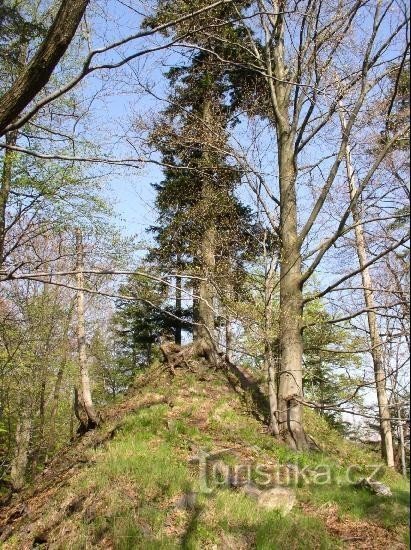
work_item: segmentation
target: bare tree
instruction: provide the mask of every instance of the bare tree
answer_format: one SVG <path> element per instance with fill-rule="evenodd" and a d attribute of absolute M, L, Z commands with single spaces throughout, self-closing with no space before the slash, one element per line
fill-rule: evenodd
<path fill-rule="evenodd" d="M 99 418 L 94 408 L 91 391 L 91 385 L 88 364 L 85 327 L 84 292 L 84 275 L 83 271 L 84 267 L 84 252 L 82 232 L 78 227 L 75 232 L 76 240 L 76 252 L 77 256 L 76 267 L 77 273 L 76 277 L 77 291 L 77 330 L 78 356 L 80 371 L 80 393 L 78 396 L 80 405 L 86 415 L 86 419 L 83 420 L 79 410 L 78 415 L 81 422 L 81 429 L 86 430 L 93 428 L 99 424 Z"/>
<path fill-rule="evenodd" d="M 374 284 L 368 264 L 367 249 L 361 211 L 357 200 L 358 188 L 353 166 L 351 160 L 351 152 L 349 144 L 347 142 L 345 158 L 350 197 L 353 204 L 352 211 L 352 215 L 355 226 L 354 231 L 355 235 L 356 249 L 360 266 L 362 270 L 361 275 L 364 291 L 364 298 L 367 309 L 367 315 L 370 338 L 370 347 L 374 370 L 380 420 L 380 427 L 382 447 L 382 454 L 388 466 L 394 468 L 394 455 L 393 442 L 389 403 L 386 388 L 386 375 L 384 371 L 382 341 L 380 337 L 375 306 L 374 288 Z M 346 128 L 345 120 L 343 115 L 341 115 L 343 133 Z"/>
<path fill-rule="evenodd" d="M 378 1 L 371 7 L 361 0 L 344 3 L 315 1 L 304 3 L 260 0 L 252 3 L 247 20 L 248 41 L 236 45 L 244 52 L 245 61 L 237 64 L 254 74 L 260 86 L 258 99 L 264 107 L 251 105 L 251 113 L 268 119 L 275 134 L 276 148 L 274 155 L 278 177 L 278 198 L 269 192 L 279 213 L 280 267 L 280 332 L 279 337 L 280 367 L 277 417 L 280 435 L 295 448 L 302 449 L 307 445 L 303 427 L 303 390 L 302 383 L 303 361 L 303 308 L 305 303 L 327 294 L 361 272 L 367 264 L 343 276 L 318 293 L 304 296 L 304 287 L 339 239 L 354 229 L 356 222 L 350 223 L 351 214 L 363 191 L 376 174 L 381 163 L 399 136 L 388 139 L 367 171 L 358 190 L 340 211 L 335 225 L 325 239 L 318 240 L 318 228 L 324 223 L 324 209 L 340 176 L 349 139 L 375 88 L 384 80 L 390 69 L 387 52 L 407 25 L 407 18 L 390 12 L 391 2 Z M 316 188 L 313 203 L 307 215 L 307 202 L 296 192 L 307 176 L 300 164 L 311 155 L 323 184 Z M 342 100 L 348 116 L 343 133 L 335 133 L 335 124 Z M 405 236 L 371 259 L 370 265 L 406 241 Z M 359 42 L 355 37 L 360 20 L 369 26 Z M 326 162 L 313 150 L 316 146 L 325 149 Z M 356 51 L 347 64 L 343 51 Z"/>

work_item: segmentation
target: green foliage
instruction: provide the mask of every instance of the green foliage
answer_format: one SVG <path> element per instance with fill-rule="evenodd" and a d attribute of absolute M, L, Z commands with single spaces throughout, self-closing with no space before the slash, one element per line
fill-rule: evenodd
<path fill-rule="evenodd" d="M 213 279 L 223 295 L 225 288 L 237 294 L 243 285 L 245 263 L 255 256 L 256 240 L 252 238 L 258 230 L 250 210 L 235 195 L 235 190 L 241 180 L 241 174 L 228 155 L 228 142 L 227 129 L 232 119 L 232 109 L 227 99 L 230 86 L 227 66 L 205 52 L 198 52 L 191 57 L 189 64 L 171 68 L 167 74 L 171 86 L 169 107 L 163 112 L 163 117 L 151 136 L 152 142 L 161 153 L 167 166 L 164 170 L 164 181 L 154 185 L 157 192 L 156 205 L 159 214 L 157 224 L 151 228 L 156 240 L 156 246 L 150 253 L 150 259 L 160 263 L 163 269 L 184 270 L 193 274 L 202 274 L 204 270 L 201 248 L 206 232 L 210 227 L 215 228 L 216 238 L 213 252 L 216 262 Z M 145 24 L 152 26 L 195 8 L 197 3 L 179 3 L 159 2 L 156 15 Z M 220 6 L 199 17 L 210 23 L 233 15 L 235 10 L 230 6 Z M 221 33 L 231 38 L 236 29 L 229 24 L 221 27 Z M 224 57 L 230 48 L 222 42 L 219 51 Z M 208 41 L 197 32 L 194 39 L 201 43 Z M 193 317 L 195 312 L 188 311 L 188 316 Z M 182 313 L 175 310 L 179 317 Z"/>
<path fill-rule="evenodd" d="M 167 305 L 168 289 L 167 285 L 149 278 L 156 275 L 151 270 L 148 278 L 137 274 L 129 277 L 128 282 L 120 288 L 123 295 L 130 297 L 134 296 L 136 300 L 117 300 L 117 310 L 112 320 L 112 324 L 116 345 L 116 353 L 121 363 L 125 366 L 129 364 L 134 373 L 138 368 L 149 366 L 158 353 L 155 344 L 158 334 L 164 332 L 172 332 L 175 327 L 175 322 Z"/>
<path fill-rule="evenodd" d="M 366 347 L 366 342 L 354 334 L 353 330 L 341 323 L 337 325 L 332 322 L 333 317 L 327 312 L 322 302 L 318 301 L 309 302 L 304 311 L 304 321 L 308 325 L 304 332 L 304 367 L 303 378 L 306 395 L 320 406 L 319 412 L 335 427 L 343 431 L 346 427 L 337 411 L 340 402 L 346 402 L 360 404 L 362 400 L 361 393 L 356 389 L 361 382 L 360 377 L 352 373 L 361 366 L 361 356 L 355 351 Z"/>
<path fill-rule="evenodd" d="M 85 231 L 92 229 L 95 234 L 99 229 L 102 233 L 107 226 L 107 219 L 110 209 L 100 193 L 100 184 L 96 181 L 92 187 L 80 168 L 67 164 L 41 160 L 15 152 L 13 161 L 12 180 L 11 185 L 13 192 L 8 202 L 7 211 L 8 218 L 13 219 L 21 209 L 36 212 L 36 223 L 42 223 L 52 228 L 56 232 L 78 225 L 82 225 Z"/>
<path fill-rule="evenodd" d="M 13 2 L 5 0 L 0 3 L 0 26 L 1 30 L 0 41 L 0 75 L 9 78 L 9 71 L 13 72 L 21 67 L 22 61 L 22 51 L 31 40 L 44 36 L 46 30 L 44 25 L 34 20 L 30 21 L 25 12 L 23 2 Z"/>

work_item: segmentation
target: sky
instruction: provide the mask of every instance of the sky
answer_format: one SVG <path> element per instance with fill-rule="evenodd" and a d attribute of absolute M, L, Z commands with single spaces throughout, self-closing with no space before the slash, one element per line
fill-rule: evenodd
<path fill-rule="evenodd" d="M 127 158 L 146 155 L 146 147 L 140 145 L 139 138 L 146 136 L 151 122 L 167 104 L 157 98 L 167 98 L 167 83 L 164 74 L 171 66 L 181 63 L 181 55 L 171 49 L 144 56 L 116 71 L 100 71 L 84 80 L 78 90 L 86 105 L 90 105 L 90 112 L 78 125 L 79 133 L 94 144 L 99 155 L 104 154 L 111 158 Z M 146 163 L 138 169 L 118 167 L 98 167 L 97 172 L 101 178 L 105 196 L 115 216 L 115 222 L 125 235 L 133 237 L 137 243 L 151 239 L 145 230 L 157 220 L 154 207 L 155 193 L 151 184 L 160 182 L 162 177 L 161 167 L 151 163 Z M 142 15 L 126 8 L 120 0 L 98 0 L 92 4 L 87 17 L 87 24 L 92 30 L 90 39 L 94 48 L 103 46 L 138 30 L 142 20 Z M 118 61 L 140 47 L 154 46 L 164 40 L 163 36 L 148 39 L 136 40 L 103 57 L 101 61 Z M 335 265 L 324 261 L 319 272 L 323 285 L 335 278 Z M 269 153 L 263 160 L 265 169 L 269 170 L 271 181 L 275 181 L 275 155 Z M 240 145 L 247 147 L 247 128 L 240 124 L 233 132 Z M 142 1 L 127 0 L 134 10 L 153 8 L 154 0 Z M 336 251 L 335 256 L 339 263 L 338 269 L 349 268 L 353 257 L 345 257 Z M 243 188 L 239 192 L 245 202 L 252 203 L 250 192 Z M 313 146 L 307 157 L 318 158 L 319 153 Z M 324 225 L 331 220 L 332 212 L 326 211 L 324 218 Z M 310 198 L 307 189 L 301 191 L 303 199 Z M 151 95 L 143 89 L 148 87 L 157 97 Z M 88 27 L 84 25 L 80 32 L 86 33 Z M 337 197 L 333 208 L 337 208 L 339 197 Z M 96 174 L 96 169 L 92 166 L 91 171 Z M 159 160 L 158 154 L 152 158 Z M 268 137 L 266 143 L 268 149 L 269 144 Z"/>

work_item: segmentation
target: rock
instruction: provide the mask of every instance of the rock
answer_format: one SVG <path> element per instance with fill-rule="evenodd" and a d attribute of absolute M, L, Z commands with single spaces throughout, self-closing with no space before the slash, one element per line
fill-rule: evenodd
<path fill-rule="evenodd" d="M 269 510 L 276 509 L 280 510 L 284 515 L 290 512 L 294 505 L 296 500 L 296 496 L 294 491 L 287 487 L 276 487 L 264 490 L 260 490 L 254 483 L 249 482 L 242 487 L 242 491 L 250 497 L 257 501 L 257 504 Z"/>
<path fill-rule="evenodd" d="M 260 491 L 257 500 L 258 505 L 270 510 L 277 509 L 281 511 L 284 515 L 289 513 L 293 507 L 296 501 L 296 497 L 295 492 L 291 489 L 287 487 L 275 487 L 270 489 Z"/>
<path fill-rule="evenodd" d="M 388 486 L 380 482 L 367 478 L 361 478 L 355 485 L 358 487 L 369 489 L 370 491 L 379 496 L 383 496 L 390 497 L 392 496 L 392 492 Z"/>

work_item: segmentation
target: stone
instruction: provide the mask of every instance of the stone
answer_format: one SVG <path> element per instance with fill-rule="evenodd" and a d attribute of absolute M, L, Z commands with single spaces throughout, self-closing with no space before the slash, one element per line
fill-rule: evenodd
<path fill-rule="evenodd" d="M 257 504 L 269 510 L 278 509 L 285 515 L 291 511 L 296 501 L 296 497 L 295 493 L 291 488 L 279 486 L 264 490 L 260 490 L 254 483 L 249 482 L 242 487 L 242 491 L 251 498 L 257 501 Z"/>
<path fill-rule="evenodd" d="M 287 487 L 279 487 L 281 486 L 261 491 L 260 492 L 257 498 L 257 504 L 267 509 L 271 510 L 278 509 L 285 515 L 289 513 L 294 506 L 296 499 L 295 491 Z"/>
<path fill-rule="evenodd" d="M 361 478 L 356 484 L 356 486 L 368 489 L 375 494 L 379 496 L 391 497 L 392 495 L 391 489 L 386 485 L 378 481 L 373 480 L 368 478 Z"/>

